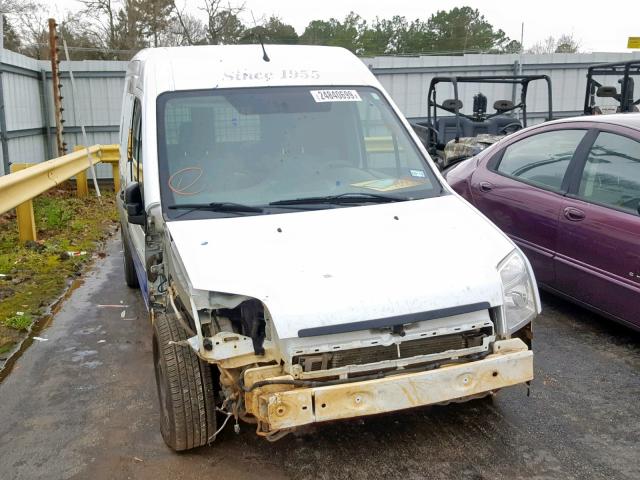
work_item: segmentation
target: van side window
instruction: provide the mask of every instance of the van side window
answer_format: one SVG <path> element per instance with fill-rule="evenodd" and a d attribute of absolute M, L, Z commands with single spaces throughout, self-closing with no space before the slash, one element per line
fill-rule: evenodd
<path fill-rule="evenodd" d="M 505 175 L 558 193 L 561 189 L 562 182 L 570 162 L 580 142 L 586 133 L 586 130 L 558 130 L 533 135 L 510 145 L 506 148 L 500 162 L 497 167 L 497 171 Z"/>
<path fill-rule="evenodd" d="M 142 182 L 143 177 L 142 174 L 142 120 L 140 99 L 135 98 L 131 125 L 132 133 L 132 161 L 130 166 L 131 176 L 134 181 Z"/>

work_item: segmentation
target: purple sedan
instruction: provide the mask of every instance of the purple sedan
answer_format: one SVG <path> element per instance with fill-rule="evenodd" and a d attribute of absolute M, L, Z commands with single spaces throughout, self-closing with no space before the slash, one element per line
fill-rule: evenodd
<path fill-rule="evenodd" d="M 445 174 L 450 185 L 514 240 L 527 255 L 534 269 L 540 287 L 636 329 L 640 329 L 640 114 L 612 115 L 573 118 L 545 123 L 512 134 L 479 154 L 457 165 Z"/>

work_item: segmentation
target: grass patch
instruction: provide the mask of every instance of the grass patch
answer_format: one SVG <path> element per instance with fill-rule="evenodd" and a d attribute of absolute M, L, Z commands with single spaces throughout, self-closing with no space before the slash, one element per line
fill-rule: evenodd
<path fill-rule="evenodd" d="M 7 318 L 4 322 L 4 326 L 18 330 L 22 330 L 26 331 L 31 325 L 33 321 L 31 314 L 26 313 L 21 315 L 17 314 Z"/>
<path fill-rule="evenodd" d="M 15 340 L 15 330 L 28 330 L 32 322 L 40 316 L 53 301 L 63 293 L 69 279 L 79 274 L 102 244 L 103 240 L 114 231 L 117 224 L 117 217 L 113 190 L 102 189 L 102 203 L 94 196 L 82 199 L 75 197 L 75 189 L 59 188 L 42 195 L 34 200 L 34 211 L 36 220 L 38 241 L 21 244 L 18 240 L 17 226 L 14 211 L 0 216 L 0 353 L 11 340 Z M 72 257 L 66 252 L 87 251 L 86 255 Z"/>

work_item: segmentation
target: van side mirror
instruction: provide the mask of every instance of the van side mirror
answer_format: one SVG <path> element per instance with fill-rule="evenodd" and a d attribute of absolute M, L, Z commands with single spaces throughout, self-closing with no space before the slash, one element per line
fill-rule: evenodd
<path fill-rule="evenodd" d="M 124 205 L 127 212 L 128 222 L 132 224 L 140 225 L 144 226 L 146 222 L 146 217 L 140 184 L 137 182 L 132 182 L 125 188 L 124 195 Z"/>

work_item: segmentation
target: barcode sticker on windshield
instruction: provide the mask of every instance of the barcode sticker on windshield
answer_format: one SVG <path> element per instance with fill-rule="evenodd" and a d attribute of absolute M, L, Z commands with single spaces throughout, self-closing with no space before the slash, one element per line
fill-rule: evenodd
<path fill-rule="evenodd" d="M 310 92 L 314 99 L 316 103 L 325 102 L 350 102 L 361 101 L 361 98 L 356 90 L 311 90 Z"/>

